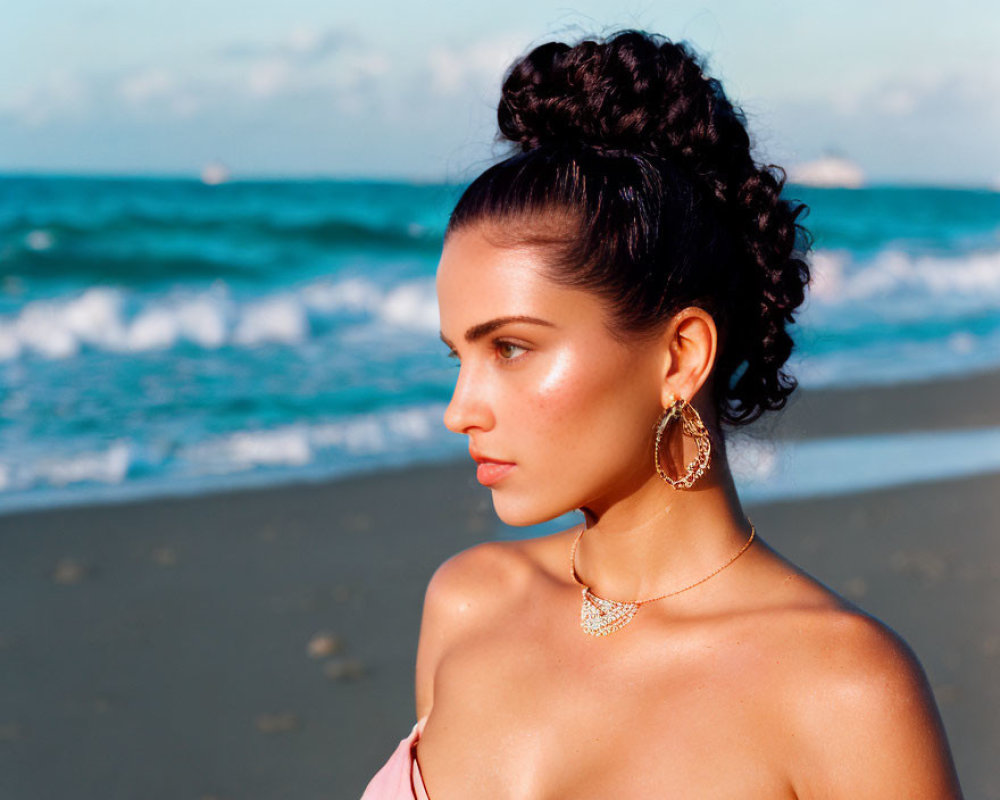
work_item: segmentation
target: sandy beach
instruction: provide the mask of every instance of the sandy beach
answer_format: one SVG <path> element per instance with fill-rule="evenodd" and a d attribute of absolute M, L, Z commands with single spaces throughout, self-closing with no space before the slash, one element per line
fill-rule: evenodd
<path fill-rule="evenodd" d="M 469 463 L 408 469 L 292 487 L 0 516 L 0 797 L 12 800 L 137 798 L 354 800 L 414 721 L 413 666 L 424 586 L 437 565 L 453 553 L 493 536 L 496 528 L 489 492 L 477 484 Z M 995 755 L 1000 746 L 1000 473 L 830 497 L 746 506 L 762 537 L 806 570 L 887 623 L 907 640 L 925 667 L 944 719 L 967 798 L 1000 798 Z M 890 387 L 796 392 L 789 407 L 765 426 L 771 436 L 794 438 L 1000 425 L 1000 371 L 972 377 Z"/>

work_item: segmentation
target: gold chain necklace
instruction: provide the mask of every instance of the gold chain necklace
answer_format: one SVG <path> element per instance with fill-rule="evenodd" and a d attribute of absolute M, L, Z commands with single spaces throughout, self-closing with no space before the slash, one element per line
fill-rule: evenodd
<path fill-rule="evenodd" d="M 631 621 L 640 606 L 658 600 L 681 593 L 701 584 L 728 567 L 748 549 L 755 536 L 755 526 L 751 523 L 750 537 L 737 553 L 727 562 L 705 577 L 685 587 L 655 597 L 628 602 L 615 601 L 602 598 L 593 593 L 588 586 L 580 580 L 575 567 L 575 555 L 578 543 L 587 527 L 583 526 L 573 542 L 570 557 L 571 574 L 575 582 L 582 586 L 581 626 L 586 633 L 597 636 L 605 636 L 623 627 Z"/>

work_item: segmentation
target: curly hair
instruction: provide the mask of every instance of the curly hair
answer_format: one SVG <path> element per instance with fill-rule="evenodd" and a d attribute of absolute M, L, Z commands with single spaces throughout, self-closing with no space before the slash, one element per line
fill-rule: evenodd
<path fill-rule="evenodd" d="M 626 29 L 599 41 L 587 39 L 573 46 L 555 41 L 538 46 L 507 69 L 498 110 L 499 138 L 513 144 L 513 154 L 486 170 L 466 188 L 451 215 L 446 233 L 486 221 L 498 244 L 530 244 L 542 247 L 550 277 L 563 285 L 591 290 L 605 299 L 612 310 L 612 333 L 622 339 L 653 334 L 677 311 L 694 304 L 711 314 L 719 333 L 713 400 L 721 424 L 748 425 L 765 411 L 783 408 L 798 382 L 783 370 L 795 343 L 786 328 L 804 299 L 811 272 L 805 258 L 813 242 L 797 219 L 807 208 L 781 198 L 786 174 L 777 166 L 755 164 L 743 113 L 728 100 L 719 81 L 705 75 L 699 59 L 689 47 L 652 34 Z"/>

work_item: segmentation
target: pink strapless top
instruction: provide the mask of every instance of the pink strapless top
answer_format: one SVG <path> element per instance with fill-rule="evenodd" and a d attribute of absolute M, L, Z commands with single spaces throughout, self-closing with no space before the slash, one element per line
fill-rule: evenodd
<path fill-rule="evenodd" d="M 409 735 L 401 741 L 388 760 L 369 782 L 361 800 L 429 800 L 416 757 L 416 745 L 427 718 L 423 716 L 415 723 Z"/>

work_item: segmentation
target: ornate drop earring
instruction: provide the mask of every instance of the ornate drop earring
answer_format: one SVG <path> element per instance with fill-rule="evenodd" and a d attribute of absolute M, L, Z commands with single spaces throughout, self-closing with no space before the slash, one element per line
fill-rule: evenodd
<path fill-rule="evenodd" d="M 683 398 L 675 398 L 671 395 L 672 401 L 656 424 L 656 436 L 654 450 L 654 461 L 657 472 L 662 480 L 679 489 L 688 489 L 708 468 L 711 449 L 710 436 L 697 410 Z M 688 464 L 685 476 L 675 480 L 669 477 L 661 467 L 659 450 L 661 439 L 667 426 L 676 417 L 681 417 L 682 433 L 694 437 L 699 454 Z"/>

